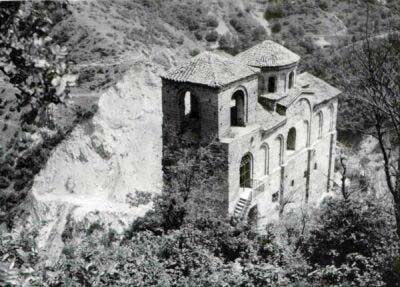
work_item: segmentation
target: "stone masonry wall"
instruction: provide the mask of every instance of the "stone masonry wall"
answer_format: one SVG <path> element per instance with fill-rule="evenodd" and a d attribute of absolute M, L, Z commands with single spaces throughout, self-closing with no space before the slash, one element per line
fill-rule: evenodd
<path fill-rule="evenodd" d="M 227 210 L 232 214 L 239 198 L 243 195 L 244 189 L 240 187 L 240 164 L 244 154 L 251 153 L 253 160 L 252 179 L 264 183 L 264 191 L 259 193 L 257 197 L 253 199 L 252 206 L 257 205 L 258 209 L 260 222 L 266 223 L 278 216 L 279 202 L 272 200 L 274 195 L 279 191 L 283 181 L 285 189 L 285 198 L 289 197 L 297 203 L 304 202 L 308 193 L 310 200 L 315 200 L 328 190 L 328 175 L 332 177 L 334 164 L 334 149 L 331 144 L 336 142 L 336 128 L 337 98 L 314 107 L 306 97 L 299 97 L 286 111 L 286 124 L 266 136 L 262 134 L 256 121 L 256 109 L 258 102 L 259 83 L 257 76 L 234 84 L 223 90 L 210 88 L 199 85 L 191 85 L 163 80 L 163 108 L 164 122 L 178 131 L 184 118 L 184 110 L 179 99 L 188 90 L 198 99 L 200 109 L 201 133 L 202 140 L 211 141 L 216 138 L 221 139 L 222 147 L 226 153 L 228 163 L 226 176 L 222 181 L 224 187 L 218 191 L 226 198 L 226 204 L 220 207 L 223 214 Z M 242 90 L 246 96 L 245 102 L 247 118 L 245 127 L 239 127 L 231 128 L 230 113 L 232 95 L 238 90 Z M 287 150 L 288 133 L 291 128 L 296 128 L 296 140 L 295 151 Z M 277 89 L 286 87 L 288 75 L 287 71 L 281 75 Z M 319 113 L 322 113 L 322 135 L 319 134 Z M 268 77 L 269 73 L 263 73 L 264 77 Z M 164 126 L 164 137 L 166 131 Z"/>
<path fill-rule="evenodd" d="M 218 96 L 218 110 L 219 116 L 218 120 L 219 130 L 219 137 L 223 137 L 225 135 L 230 131 L 231 123 L 231 103 L 232 95 L 238 90 L 244 91 L 245 96 L 246 126 L 250 125 L 255 123 L 256 119 L 256 108 L 258 100 L 258 77 L 253 77 L 252 79 L 244 80 L 236 83 L 227 89 L 220 92 Z"/>
<path fill-rule="evenodd" d="M 183 98 L 187 90 L 198 100 L 201 128 L 201 139 L 211 141 L 218 136 L 218 89 L 210 88 L 205 86 L 199 85 L 180 83 L 172 82 L 174 81 L 163 80 L 162 91 L 162 106 L 164 127 L 163 128 L 165 133 L 167 126 L 175 131 L 180 131 L 184 120 L 184 103 Z"/>
<path fill-rule="evenodd" d="M 294 67 L 288 67 L 287 69 L 283 69 L 279 71 L 275 71 L 263 70 L 261 74 L 259 87 L 260 87 L 259 93 L 262 94 L 267 94 L 268 92 L 268 81 L 271 76 L 275 76 L 277 80 L 276 85 L 277 83 L 277 93 L 283 93 L 287 92 L 289 83 L 289 76 L 290 72 L 294 71 L 295 75 L 294 79 L 296 79 L 296 66 Z"/>
<path fill-rule="evenodd" d="M 285 181 L 286 197 L 290 197 L 296 202 L 304 202 L 307 188 L 307 172 L 310 167 L 310 177 L 309 188 L 310 200 L 320 196 L 322 192 L 326 192 L 327 188 L 329 168 L 329 159 L 331 148 L 331 135 L 334 134 L 336 120 L 337 100 L 332 101 L 319 107 L 313 111 L 310 102 L 303 98 L 298 100 L 288 108 L 286 114 L 288 123 L 263 139 L 258 129 L 249 129 L 243 128 L 243 134 L 238 135 L 226 143 L 229 147 L 229 209 L 232 213 L 243 189 L 239 188 L 239 170 L 242 157 L 249 152 L 253 155 L 253 179 L 265 182 L 265 191 L 253 200 L 252 206 L 258 204 L 259 218 L 267 222 L 278 215 L 278 202 L 272 202 L 272 195 L 280 190 L 282 166 L 285 171 Z M 287 151 L 287 137 L 289 130 L 293 126 L 296 130 L 296 151 Z M 323 120 L 322 138 L 318 138 L 318 127 L 317 114 L 320 110 L 323 114 Z M 268 148 L 268 174 L 265 174 L 265 150 L 263 146 Z M 333 106 L 333 128 L 330 127 L 331 117 L 330 106 Z M 280 166 L 280 154 L 283 144 L 283 165 Z M 309 150 L 311 157 L 310 166 L 308 166 Z M 333 160 L 330 167 L 333 168 Z M 317 169 L 314 170 L 315 162 Z"/>

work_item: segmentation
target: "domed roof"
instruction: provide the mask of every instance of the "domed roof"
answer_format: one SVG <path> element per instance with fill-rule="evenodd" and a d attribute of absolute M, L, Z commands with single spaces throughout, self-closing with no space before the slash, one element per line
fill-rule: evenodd
<path fill-rule="evenodd" d="M 300 60 L 300 56 L 299 56 L 278 43 L 268 40 L 267 40 L 239 54 L 235 57 L 240 61 L 250 66 L 259 67 L 279 67 L 288 65 L 296 63 Z"/>
<path fill-rule="evenodd" d="M 239 62 L 233 58 L 228 58 L 209 52 L 203 52 L 193 58 L 188 62 L 168 72 L 162 78 L 179 82 L 185 82 L 201 84 L 211 87 L 220 87 L 230 83 L 257 73 L 257 69 L 250 67 Z"/>

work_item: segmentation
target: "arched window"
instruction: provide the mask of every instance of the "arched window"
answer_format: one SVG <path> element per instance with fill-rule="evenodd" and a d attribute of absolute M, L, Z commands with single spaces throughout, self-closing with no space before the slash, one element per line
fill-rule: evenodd
<path fill-rule="evenodd" d="M 292 72 L 294 71 L 290 72 L 289 77 L 289 84 L 288 86 L 290 90 L 293 86 L 294 84 L 294 72 Z"/>
<path fill-rule="evenodd" d="M 260 149 L 261 149 L 261 155 L 264 161 L 263 164 L 263 171 L 264 175 L 268 175 L 269 173 L 269 146 L 267 144 L 263 144 Z"/>
<path fill-rule="evenodd" d="M 287 140 L 287 150 L 295 150 L 296 148 L 296 129 L 293 127 L 289 129 Z"/>
<path fill-rule="evenodd" d="M 277 89 L 276 81 L 276 77 L 274 76 L 272 76 L 268 78 L 268 93 L 275 93 Z"/>
<path fill-rule="evenodd" d="M 334 107 L 332 103 L 329 108 L 330 112 L 330 120 L 329 131 L 333 131 L 334 127 Z"/>
<path fill-rule="evenodd" d="M 189 115 L 190 115 L 191 111 L 191 93 L 188 91 L 187 91 L 184 96 L 184 113 L 185 117 Z"/>
<path fill-rule="evenodd" d="M 231 126 L 245 126 L 246 115 L 245 106 L 245 94 L 242 90 L 238 90 L 232 95 L 231 102 Z"/>
<path fill-rule="evenodd" d="M 322 138 L 323 128 L 323 115 L 321 111 L 320 112 L 319 111 L 317 115 L 318 123 L 318 138 Z"/>
<path fill-rule="evenodd" d="M 251 188 L 252 186 L 252 177 L 253 161 L 252 154 L 248 153 L 242 157 L 240 165 L 240 187 L 246 187 Z"/>
<path fill-rule="evenodd" d="M 199 114 L 199 106 L 196 97 L 189 91 L 184 92 L 183 101 L 184 114 L 185 118 L 198 118 Z"/>

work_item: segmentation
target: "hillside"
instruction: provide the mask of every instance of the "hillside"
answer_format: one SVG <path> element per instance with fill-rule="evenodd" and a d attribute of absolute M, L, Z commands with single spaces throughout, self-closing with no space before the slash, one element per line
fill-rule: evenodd
<path fill-rule="evenodd" d="M 67 105 L 55 111 L 59 124 L 69 131 L 66 138 L 49 147 L 40 156 L 40 170 L 24 170 L 22 177 L 16 166 L 13 174 L 6 179 L 10 184 L 3 189 L 12 195 L 23 190 L 28 193 L 28 205 L 36 215 L 37 222 L 46 223 L 39 233 L 43 249 L 61 251 L 61 235 L 69 218 L 95 221 L 99 219 L 121 226 L 143 214 L 150 206 L 132 208 L 129 199 L 138 191 L 160 192 L 161 184 L 161 127 L 160 74 L 205 49 L 220 49 L 222 53 L 234 54 L 265 39 L 270 38 L 282 43 L 300 54 L 303 58 L 301 69 L 306 69 L 333 82 L 332 76 L 325 72 L 332 68 L 330 55 L 336 48 L 347 44 L 352 38 L 360 36 L 357 26 L 365 16 L 360 1 L 329 1 L 311 1 L 306 5 L 299 5 L 304 1 L 291 1 L 289 6 L 281 6 L 272 1 L 253 0 L 231 1 L 214 0 L 205 2 L 197 0 L 178 1 L 144 0 L 127 1 L 125 0 L 72 1 L 67 10 L 60 12 L 52 33 L 57 42 L 67 47 L 74 71 L 79 73 L 78 86 L 73 89 Z M 11 156 L 16 148 L 15 141 L 25 135 L 18 123 L 18 115 L 11 109 L 13 96 L 8 86 L 3 93 L 7 101 L 0 116 L 2 132 L 1 142 L 5 153 Z M 374 13 L 378 32 L 384 30 L 383 22 L 390 18 L 386 11 Z M 89 111 L 94 113 L 87 121 L 75 121 L 75 110 Z M 15 140 L 9 145 L 10 138 Z"/>

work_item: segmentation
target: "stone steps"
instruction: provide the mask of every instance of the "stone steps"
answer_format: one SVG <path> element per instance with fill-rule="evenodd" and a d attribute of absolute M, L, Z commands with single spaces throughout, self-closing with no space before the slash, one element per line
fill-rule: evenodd
<path fill-rule="evenodd" d="M 241 197 L 236 205 L 234 212 L 234 217 L 240 219 L 242 219 L 248 208 L 250 203 L 250 201 L 246 199 L 242 198 Z"/>

